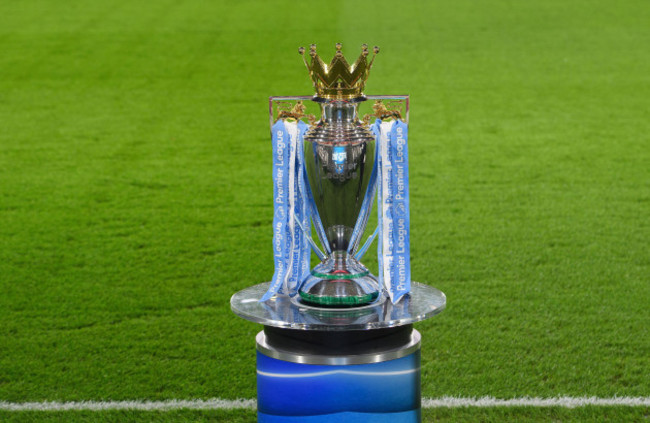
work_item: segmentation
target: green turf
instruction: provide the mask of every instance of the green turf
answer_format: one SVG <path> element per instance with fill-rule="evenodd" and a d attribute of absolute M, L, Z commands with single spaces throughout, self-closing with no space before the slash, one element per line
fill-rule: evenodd
<path fill-rule="evenodd" d="M 232 292 L 271 278 L 271 167 L 267 96 L 311 94 L 311 87 L 296 47 L 315 42 L 326 57 L 339 40 L 350 57 L 362 42 L 382 46 L 365 91 L 369 94 L 411 94 L 411 140 L 412 277 L 447 292 L 449 304 L 442 316 L 416 326 L 423 334 L 423 396 L 650 396 L 650 309 L 650 28 L 650 9 L 646 1 L 524 1 L 365 2 L 111 2 L 0 1 L 0 400 L 9 401 L 255 397 L 254 335 L 261 327 L 234 317 L 227 303 Z M 512 420 L 647 420 L 647 410 L 592 408 L 586 410 L 532 411 L 527 409 L 427 411 L 424 416 L 443 419 Z M 87 421 L 119 420 L 119 413 L 80 413 Z M 28 421 L 42 418 L 29 413 L 5 414 L 1 418 Z M 227 415 L 218 413 L 178 412 L 189 419 Z M 54 413 L 48 419 L 75 419 L 76 413 Z M 149 421 L 148 413 L 129 413 L 133 421 Z M 250 420 L 251 411 L 227 414 Z"/>

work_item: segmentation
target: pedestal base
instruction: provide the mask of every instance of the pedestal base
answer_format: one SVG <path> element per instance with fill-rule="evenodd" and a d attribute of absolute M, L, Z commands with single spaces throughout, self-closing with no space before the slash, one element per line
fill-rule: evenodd
<path fill-rule="evenodd" d="M 387 331 L 364 331 L 362 338 L 354 341 L 361 333 L 314 333 L 315 339 L 296 339 L 294 335 L 307 332 L 301 331 L 284 335 L 281 330 L 267 328 L 257 335 L 257 370 L 258 422 L 292 422 L 415 423 L 421 420 L 420 401 L 420 334 L 409 326 Z M 344 354 L 335 354 L 337 349 Z"/>

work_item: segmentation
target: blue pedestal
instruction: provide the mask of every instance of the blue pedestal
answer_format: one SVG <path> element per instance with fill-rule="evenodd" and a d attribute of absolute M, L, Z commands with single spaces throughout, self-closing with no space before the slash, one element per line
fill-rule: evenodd
<path fill-rule="evenodd" d="M 421 418 L 420 369 L 420 348 L 415 351 L 398 359 L 366 364 L 340 365 L 320 365 L 297 363 L 274 358 L 257 351 L 257 376 L 258 422 L 264 423 L 277 422 L 333 422 L 412 423 L 419 422 Z"/>

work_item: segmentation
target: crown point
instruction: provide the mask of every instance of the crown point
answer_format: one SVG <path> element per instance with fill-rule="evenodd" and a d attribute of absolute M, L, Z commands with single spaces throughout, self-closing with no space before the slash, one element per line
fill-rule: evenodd
<path fill-rule="evenodd" d="M 299 47 L 298 51 L 300 55 L 304 55 L 305 51 L 305 48 L 303 47 Z"/>
<path fill-rule="evenodd" d="M 336 43 L 335 48 L 336 46 L 336 57 L 342 57 L 343 55 L 341 51 L 342 45 L 341 43 Z"/>
<path fill-rule="evenodd" d="M 315 44 L 311 44 L 310 47 L 310 56 L 315 57 L 317 53 L 316 52 L 316 46 Z"/>
<path fill-rule="evenodd" d="M 373 51 L 376 54 L 378 54 L 380 50 L 378 46 L 374 46 Z"/>
<path fill-rule="evenodd" d="M 364 57 L 368 56 L 369 52 L 368 53 L 368 48 L 367 44 L 362 44 L 362 54 Z"/>

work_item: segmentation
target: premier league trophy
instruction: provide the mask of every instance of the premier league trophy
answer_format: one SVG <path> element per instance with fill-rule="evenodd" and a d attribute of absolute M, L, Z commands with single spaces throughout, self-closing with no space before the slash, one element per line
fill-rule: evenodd
<path fill-rule="evenodd" d="M 365 43 L 357 60 L 350 66 L 337 43 L 335 56 L 328 65 L 320 58 L 313 44 L 309 50 L 310 61 L 305 60 L 305 48 L 299 48 L 316 92 L 314 96 L 270 97 L 270 112 L 273 155 L 274 214 L 273 225 L 273 247 L 275 270 L 272 281 L 247 288 L 231 297 L 231 308 L 238 316 L 265 325 L 257 337 L 258 422 L 316 422 L 367 421 L 420 422 L 420 335 L 411 325 L 442 311 L 447 303 L 444 294 L 435 288 L 411 281 L 408 160 L 408 96 L 365 96 L 363 90 L 379 48 L 375 47 L 371 60 Z M 378 272 L 376 277 L 359 261 L 377 239 Z M 362 243 L 376 196 L 377 227 Z M 361 118 L 360 108 L 371 104 L 372 111 Z M 310 270 L 312 251 L 321 262 Z M 309 109 L 320 109 L 320 119 L 309 113 Z M 312 237 L 312 226 L 320 244 Z"/>

